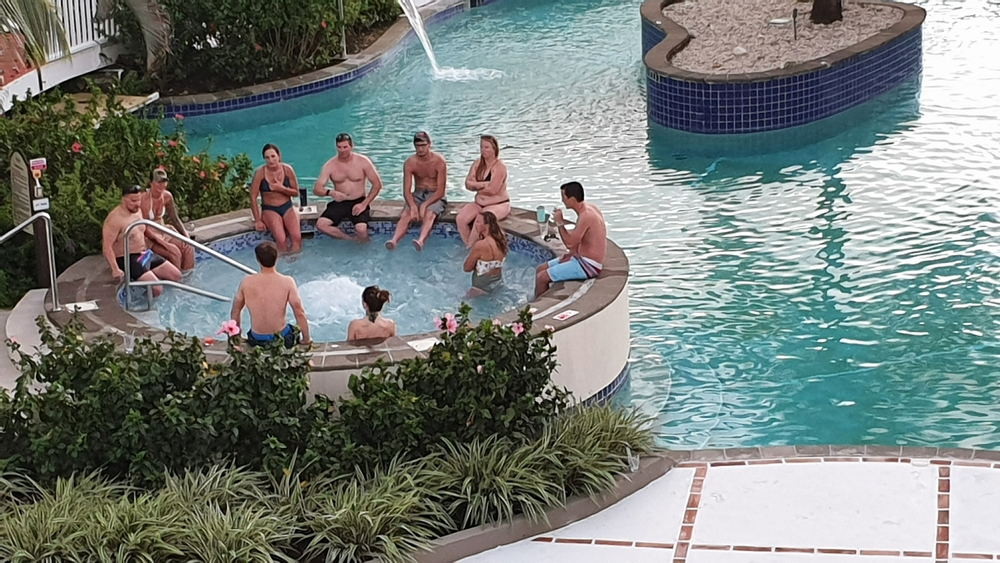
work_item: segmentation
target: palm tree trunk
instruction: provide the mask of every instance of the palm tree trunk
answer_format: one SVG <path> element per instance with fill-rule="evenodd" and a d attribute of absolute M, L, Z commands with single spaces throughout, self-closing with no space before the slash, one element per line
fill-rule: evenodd
<path fill-rule="evenodd" d="M 842 5 L 841 0 L 813 0 L 812 8 L 810 17 L 811 23 L 823 25 L 832 23 L 838 21 L 842 21 L 843 17 L 842 12 Z"/>

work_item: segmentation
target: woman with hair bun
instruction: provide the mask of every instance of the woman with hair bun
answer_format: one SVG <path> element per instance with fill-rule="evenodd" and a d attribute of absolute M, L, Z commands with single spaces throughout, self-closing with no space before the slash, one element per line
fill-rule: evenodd
<path fill-rule="evenodd" d="M 366 314 L 365 318 L 353 320 L 349 323 L 347 341 L 353 341 L 371 339 L 385 339 L 396 335 L 396 326 L 394 321 L 381 316 L 382 307 L 390 301 L 391 293 L 376 286 L 368 286 L 363 290 L 362 301 Z"/>

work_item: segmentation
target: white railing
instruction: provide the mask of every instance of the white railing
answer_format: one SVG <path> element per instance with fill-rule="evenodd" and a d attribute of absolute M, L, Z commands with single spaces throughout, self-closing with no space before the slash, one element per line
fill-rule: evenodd
<path fill-rule="evenodd" d="M 99 43 L 105 43 L 116 31 L 116 27 L 113 22 L 109 20 L 96 24 L 95 17 L 97 10 L 97 0 L 52 0 L 65 29 L 71 53 L 78 47 L 94 42 Z M 60 50 L 57 41 L 50 41 L 52 54 L 49 59 L 50 63 L 68 55 Z"/>

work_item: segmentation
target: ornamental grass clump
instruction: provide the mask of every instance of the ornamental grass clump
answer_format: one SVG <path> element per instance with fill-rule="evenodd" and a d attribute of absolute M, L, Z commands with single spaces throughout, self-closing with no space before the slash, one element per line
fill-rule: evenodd
<path fill-rule="evenodd" d="M 593 496 L 614 486 L 616 477 L 624 473 L 629 466 L 628 456 L 647 454 L 654 450 L 654 439 L 651 429 L 652 420 L 636 410 L 627 410 L 605 405 L 576 408 L 571 412 L 552 421 L 546 428 L 547 439 L 542 442 L 554 449 L 562 465 L 561 475 L 568 494 Z"/>
<path fill-rule="evenodd" d="M 428 550 L 433 539 L 454 530 L 454 524 L 439 502 L 438 492 L 430 488 L 422 464 L 403 463 L 393 460 L 385 470 L 378 470 L 370 477 L 360 473 L 337 484 L 326 493 L 320 493 L 310 498 L 304 520 L 310 538 L 305 553 L 306 559 L 343 563 L 370 561 L 393 563 L 411 561 L 414 553 Z"/>
<path fill-rule="evenodd" d="M 494 435 L 482 440 L 477 439 L 464 444 L 445 441 L 440 455 L 430 460 L 431 481 L 441 497 L 444 507 L 462 529 L 470 527 L 509 521 L 519 514 L 532 521 L 545 519 L 545 509 L 564 505 L 565 489 L 560 478 L 562 465 L 554 450 L 546 443 L 520 444 Z"/>

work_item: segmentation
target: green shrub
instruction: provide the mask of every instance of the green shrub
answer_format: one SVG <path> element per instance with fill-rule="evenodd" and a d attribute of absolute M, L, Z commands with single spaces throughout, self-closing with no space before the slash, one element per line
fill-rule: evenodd
<path fill-rule="evenodd" d="M 284 459 L 303 446 L 307 416 L 305 395 L 308 360 L 301 349 L 242 348 L 238 338 L 230 342 L 230 360 L 209 366 L 199 341 L 170 331 L 162 341 L 138 340 L 132 354 L 117 350 L 112 340 L 103 337 L 88 343 L 82 336 L 82 326 L 74 319 L 57 335 L 39 321 L 42 342 L 50 351 L 36 360 L 29 355 L 20 356 L 21 373 L 13 399 L 3 390 L 0 450 L 15 465 L 44 480 L 100 468 L 109 476 L 126 478 L 141 485 L 160 482 L 165 471 L 181 471 L 231 461 L 253 469 L 284 466 Z M 41 387 L 36 393 L 28 391 L 34 384 Z"/>
<path fill-rule="evenodd" d="M 469 306 L 463 305 L 457 317 L 448 316 L 440 321 L 445 329 L 441 334 L 441 341 L 431 348 L 426 358 L 409 359 L 391 367 L 380 365 L 350 378 L 349 385 L 353 398 L 340 403 L 340 414 L 353 442 L 371 447 L 383 462 L 404 451 L 416 456 L 426 454 L 444 439 L 454 442 L 465 442 L 494 435 L 509 436 L 532 436 L 568 404 L 568 391 L 552 386 L 551 375 L 556 365 L 555 350 L 549 329 L 533 334 L 531 315 L 527 308 L 520 312 L 518 321 L 509 326 L 500 326 L 487 319 L 475 325 L 469 322 Z"/>
<path fill-rule="evenodd" d="M 174 194 L 180 216 L 194 219 L 246 207 L 250 201 L 245 186 L 252 172 L 250 159 L 243 154 L 234 158 L 213 157 L 204 151 L 189 156 L 182 127 L 172 134 L 162 134 L 159 122 L 124 112 L 114 95 L 105 95 L 94 89 L 94 100 L 79 112 L 73 99 L 58 92 L 48 93 L 16 104 L 0 121 L 0 146 L 15 148 L 26 158 L 45 157 L 49 165 L 41 180 L 50 199 L 58 269 L 63 269 L 81 258 L 101 251 L 101 228 L 108 211 L 120 202 L 120 187 L 130 184 L 148 185 L 152 169 L 162 166 L 170 173 L 170 190 Z M 23 235 L 3 245 L 4 260 L 0 265 L 0 307 L 11 307 L 35 281 L 34 243 L 30 236 Z M 14 227 L 11 214 L 10 152 L 0 153 L 0 233 Z M 107 104 L 108 115 L 102 119 L 97 111 L 103 101 Z"/>
<path fill-rule="evenodd" d="M 173 21 L 173 39 L 170 44 L 171 52 L 154 81 L 161 88 L 175 86 L 178 81 L 206 92 L 264 82 L 331 65 L 341 54 L 341 27 L 336 0 L 159 0 Z M 345 21 L 349 31 L 362 34 L 379 25 L 392 22 L 401 11 L 394 0 L 345 0 Z M 120 25 L 120 35 L 135 61 L 132 66 L 144 69 L 145 53 L 142 35 L 134 16 L 121 2 L 114 18 Z"/>

